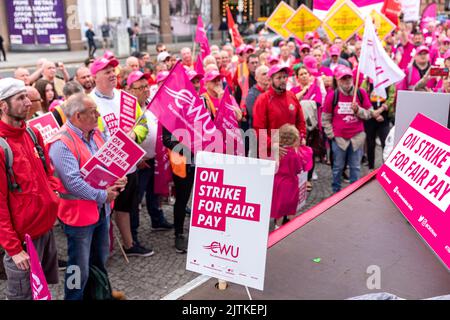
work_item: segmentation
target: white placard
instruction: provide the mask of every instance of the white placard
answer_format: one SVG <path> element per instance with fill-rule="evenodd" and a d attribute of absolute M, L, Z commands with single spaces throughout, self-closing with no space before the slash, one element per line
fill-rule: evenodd
<path fill-rule="evenodd" d="M 268 234 L 275 167 L 275 161 L 264 160 L 206 152 L 198 152 L 196 156 L 196 169 L 193 193 L 193 200 L 186 269 L 192 271 L 261 290 L 263 291 L 266 260 Z"/>
<path fill-rule="evenodd" d="M 446 127 L 449 125 L 450 99 L 450 94 L 442 93 L 432 93 L 424 92 L 404 91 L 398 91 L 396 108 L 395 125 L 395 133 L 394 144 L 395 146 L 408 128 L 415 117 L 420 113 Z"/>

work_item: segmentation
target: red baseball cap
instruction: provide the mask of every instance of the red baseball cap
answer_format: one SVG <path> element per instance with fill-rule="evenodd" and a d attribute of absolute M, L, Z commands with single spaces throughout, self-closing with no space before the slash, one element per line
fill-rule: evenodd
<path fill-rule="evenodd" d="M 278 64 L 271 67 L 270 68 L 268 72 L 268 77 L 270 78 L 275 74 L 279 72 L 284 71 L 289 74 L 290 70 L 288 67 Z"/>
<path fill-rule="evenodd" d="M 117 59 L 113 58 L 110 59 L 103 57 L 102 58 L 96 59 L 92 64 L 90 68 L 91 74 L 94 75 L 105 68 L 110 66 L 115 68 L 116 67 L 119 65 L 119 61 Z"/>
<path fill-rule="evenodd" d="M 135 71 L 131 73 L 130 74 L 127 79 L 127 84 L 129 87 L 135 82 L 144 78 L 147 80 L 149 80 L 151 76 L 149 75 L 151 74 L 140 72 L 142 71 Z"/>

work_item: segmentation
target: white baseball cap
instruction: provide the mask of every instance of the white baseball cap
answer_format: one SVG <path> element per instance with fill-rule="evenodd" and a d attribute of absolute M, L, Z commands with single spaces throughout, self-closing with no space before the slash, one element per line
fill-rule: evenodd
<path fill-rule="evenodd" d="M 8 98 L 13 96 L 21 92 L 26 91 L 26 87 L 24 81 L 13 78 L 3 78 L 5 79 L 0 79 L 0 101 L 5 100 Z"/>
<path fill-rule="evenodd" d="M 171 54 L 166 51 L 162 51 L 164 52 L 159 53 L 157 57 L 157 61 L 160 62 L 164 62 L 167 58 L 171 56 Z"/>

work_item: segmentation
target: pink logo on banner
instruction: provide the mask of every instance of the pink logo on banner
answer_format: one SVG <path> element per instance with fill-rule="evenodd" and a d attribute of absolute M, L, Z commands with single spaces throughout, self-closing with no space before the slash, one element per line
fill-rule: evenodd
<path fill-rule="evenodd" d="M 192 226 L 221 231 L 226 231 L 226 218 L 233 218 L 256 222 L 260 221 L 260 205 L 246 202 L 246 187 L 227 185 L 223 184 L 224 170 L 201 168 L 197 168 L 195 180 L 195 191 L 196 196 L 194 202 L 192 212 Z"/>
<path fill-rule="evenodd" d="M 28 254 L 30 258 L 30 266 L 31 264 L 30 273 L 30 282 L 33 296 L 33 300 L 50 300 L 52 299 L 50 291 L 49 291 L 46 279 L 42 269 L 41 263 L 31 238 L 27 233 L 25 236 L 25 240 Z"/>
<path fill-rule="evenodd" d="M 107 127 L 110 134 L 110 136 L 114 135 L 117 131 L 119 127 L 119 120 L 116 116 L 115 113 L 111 113 L 103 117 L 104 122 L 105 122 Z"/>
<path fill-rule="evenodd" d="M 422 115 L 418 114 L 388 158 L 386 162 L 380 169 L 377 175 L 378 180 L 389 196 L 415 229 L 450 270 L 450 234 L 448 230 L 450 223 L 450 170 L 450 130 Z"/>
<path fill-rule="evenodd" d="M 210 115 L 204 106 L 188 77 L 182 65 L 178 62 L 173 68 L 171 72 L 154 97 L 148 108 L 155 115 L 165 128 L 172 133 L 178 129 L 184 129 L 189 132 L 191 141 L 183 141 L 184 144 L 191 149 L 194 153 L 199 150 L 205 150 L 208 145 L 213 138 L 216 127 L 213 122 Z"/>
<path fill-rule="evenodd" d="M 113 185 L 119 178 L 107 170 L 102 167 L 98 165 L 97 165 L 85 176 L 84 180 L 92 187 L 96 189 L 101 189 L 105 190 L 109 187 Z"/>
<path fill-rule="evenodd" d="M 130 94 L 122 90 L 121 92 L 120 105 L 119 128 L 126 133 L 130 132 L 135 125 L 136 117 L 137 102 L 137 98 Z"/>
<path fill-rule="evenodd" d="M 41 134 L 43 138 L 44 142 L 46 145 L 59 130 L 60 127 L 53 115 L 52 113 L 47 113 L 43 115 L 32 119 L 28 121 L 27 122 L 28 125 L 37 129 Z"/>
<path fill-rule="evenodd" d="M 239 107 L 234 97 L 230 93 L 229 88 L 226 88 L 216 115 L 215 122 L 216 126 L 222 133 L 224 137 L 224 141 L 226 153 L 234 155 L 245 156 L 245 150 L 242 136 L 235 112 L 235 108 L 239 110 Z"/>
<path fill-rule="evenodd" d="M 143 149 L 126 134 L 119 129 L 98 151 L 81 169 L 81 173 L 85 177 L 96 165 L 101 166 L 108 170 L 109 172 L 118 177 L 122 177 L 128 174 L 137 163 L 143 158 L 146 153 Z"/>

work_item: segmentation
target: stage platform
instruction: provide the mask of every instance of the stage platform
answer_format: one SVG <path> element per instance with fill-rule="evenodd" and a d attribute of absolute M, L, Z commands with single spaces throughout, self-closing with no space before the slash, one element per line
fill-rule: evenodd
<path fill-rule="evenodd" d="M 254 300 L 345 299 L 361 295 L 379 292 L 387 292 L 406 299 L 421 299 L 450 294 L 450 274 L 444 266 L 427 245 L 419 236 L 384 192 L 376 179 L 372 179 L 344 199 L 269 248 L 267 255 L 267 261 L 264 291 L 249 289 Z M 221 291 L 214 287 L 218 279 L 211 279 L 180 298 L 184 300 L 249 300 L 244 286 L 230 283 L 228 289 Z M 367 283 L 373 272 L 372 266 L 379 267 L 381 279 L 381 289 L 369 289 Z M 321 258 L 320 262 L 313 262 L 317 258 Z"/>

